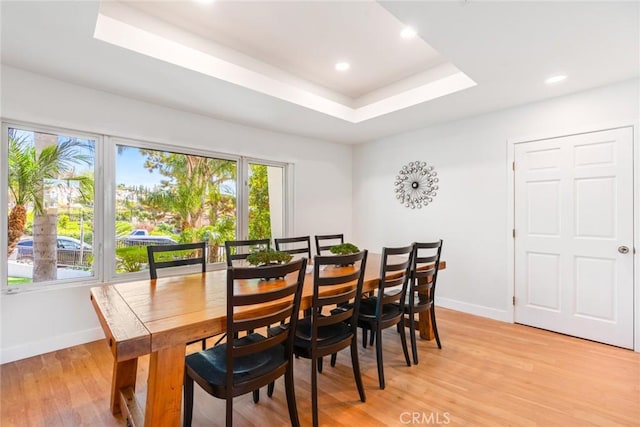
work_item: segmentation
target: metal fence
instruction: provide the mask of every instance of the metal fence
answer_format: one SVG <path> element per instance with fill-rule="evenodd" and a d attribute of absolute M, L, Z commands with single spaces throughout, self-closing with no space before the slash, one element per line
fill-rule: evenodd
<path fill-rule="evenodd" d="M 60 267 L 90 268 L 93 262 L 93 252 L 90 250 L 85 250 L 67 249 L 57 248 L 57 262 Z"/>
<path fill-rule="evenodd" d="M 60 267 L 85 268 L 90 268 L 93 262 L 93 254 L 92 250 L 84 249 L 85 250 L 75 249 L 71 249 L 57 248 L 56 252 L 57 254 L 57 265 Z M 18 262 L 29 263 L 33 262 L 33 247 L 24 247 L 18 246 L 16 261 Z"/>
<path fill-rule="evenodd" d="M 131 247 L 144 247 L 156 245 L 164 245 L 177 244 L 174 242 L 161 239 L 155 239 L 152 237 L 148 238 L 130 239 L 120 239 L 116 240 L 116 249 Z M 225 247 L 218 244 L 206 244 L 207 258 L 207 262 L 210 263 L 226 262 Z"/>
<path fill-rule="evenodd" d="M 57 248 L 57 263 L 58 267 L 76 268 L 90 268 L 93 263 L 93 254 L 92 250 L 69 249 Z M 207 245 L 207 262 L 211 263 L 226 262 L 225 250 L 223 246 L 215 244 L 213 245 Z M 25 263 L 29 263 L 33 262 L 33 247 L 24 247 L 18 246 L 17 251 L 16 261 Z M 154 242 L 145 241 L 141 240 L 132 242 L 126 242 L 119 240 L 116 243 L 116 248 L 133 247 L 146 247 L 154 244 Z"/>

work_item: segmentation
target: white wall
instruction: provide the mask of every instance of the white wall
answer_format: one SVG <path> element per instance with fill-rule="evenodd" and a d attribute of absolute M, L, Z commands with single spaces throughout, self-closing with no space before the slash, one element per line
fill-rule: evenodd
<path fill-rule="evenodd" d="M 639 82 L 634 80 L 567 96 L 427 128 L 375 141 L 356 147 L 353 154 L 353 188 L 354 240 L 371 251 L 386 245 L 397 245 L 440 238 L 444 239 L 443 256 L 449 266 L 439 277 L 437 304 L 485 316 L 508 321 L 512 320 L 513 281 L 508 272 L 508 251 L 510 235 L 507 213 L 509 166 L 507 159 L 507 140 L 527 136 L 551 136 L 621 124 L 637 125 L 639 114 Z M 432 205 L 420 210 L 407 209 L 396 200 L 393 192 L 395 175 L 403 165 L 416 159 L 434 166 L 440 177 L 439 191 Z M 640 329 L 640 321 L 636 320 L 636 330 Z"/>
<path fill-rule="evenodd" d="M 303 234 L 344 232 L 349 240 L 373 251 L 383 246 L 437 238 L 445 239 L 444 254 L 449 266 L 439 277 L 438 304 L 503 320 L 511 319 L 510 297 L 513 285 L 508 275 L 507 190 L 508 186 L 507 139 L 535 135 L 550 136 L 576 130 L 590 130 L 599 124 L 624 123 L 637 125 L 640 112 L 638 104 L 639 84 L 637 80 L 428 128 L 356 146 L 353 150 L 347 146 L 255 129 L 167 108 L 61 82 L 9 67 L 2 67 L 1 106 L 2 118 L 150 141 L 199 147 L 217 151 L 295 163 L 295 233 Z M 1 296 L 1 363 L 16 360 L 103 337 L 89 299 L 87 286 Z M 439 193 L 432 205 L 419 211 L 406 210 L 393 196 L 393 182 L 399 168 L 413 159 L 435 165 L 441 179 Z M 6 216 L 6 205 L 0 205 L 0 215 Z M 0 243 L 6 244 L 6 236 L 1 234 Z M 640 332 L 640 315 L 635 327 Z"/>
<path fill-rule="evenodd" d="M 10 67 L 2 66 L 1 110 L 3 120 L 16 120 L 89 132 L 192 147 L 200 147 L 215 151 L 295 163 L 295 216 L 294 229 L 296 234 L 316 234 L 342 232 L 351 236 L 351 164 L 351 148 L 343 145 L 261 130 L 176 110 L 62 82 Z M 0 359 L 3 363 L 104 337 L 89 299 L 89 286 L 4 295 L 1 302 L 2 352 Z M 1 205 L 0 215 L 7 216 L 7 205 Z M 6 245 L 5 232 L 0 239 L 0 243 Z"/>

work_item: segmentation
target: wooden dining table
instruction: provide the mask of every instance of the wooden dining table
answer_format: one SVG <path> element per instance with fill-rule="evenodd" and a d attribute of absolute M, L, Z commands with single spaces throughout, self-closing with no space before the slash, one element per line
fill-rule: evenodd
<path fill-rule="evenodd" d="M 185 351 L 186 343 L 224 333 L 226 329 L 226 269 L 211 272 L 99 286 L 90 289 L 91 300 L 114 358 L 111 391 L 111 410 L 114 415 L 122 413 L 131 426 L 179 426 L 181 422 L 182 389 L 185 363 Z M 150 355 L 148 372 L 147 395 L 144 405 L 136 399 L 135 391 L 138 357 Z M 376 289 L 380 272 L 381 255 L 370 253 L 365 270 L 363 293 Z M 264 291 L 282 285 L 281 281 L 256 281 L 246 282 L 234 291 L 250 293 Z M 308 273 L 305 277 L 301 309 L 311 307 L 313 288 L 313 273 Z M 433 339 L 428 313 L 422 314 L 417 321 L 421 338 Z M 441 260 L 440 269 L 446 268 L 446 263 Z"/>

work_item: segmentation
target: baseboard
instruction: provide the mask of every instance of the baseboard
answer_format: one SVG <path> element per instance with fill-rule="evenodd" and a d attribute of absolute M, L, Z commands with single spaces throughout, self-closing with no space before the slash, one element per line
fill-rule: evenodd
<path fill-rule="evenodd" d="M 37 341 L 8 348 L 1 349 L 0 358 L 0 364 L 7 363 L 26 358 L 70 347 L 101 339 L 104 339 L 104 333 L 99 327 L 57 336 L 40 341 Z"/>
<path fill-rule="evenodd" d="M 505 310 L 499 310 L 494 308 L 483 306 L 446 298 L 440 298 L 436 296 L 435 301 L 437 307 L 441 307 L 463 312 L 483 317 L 506 322 L 513 323 L 512 314 Z"/>

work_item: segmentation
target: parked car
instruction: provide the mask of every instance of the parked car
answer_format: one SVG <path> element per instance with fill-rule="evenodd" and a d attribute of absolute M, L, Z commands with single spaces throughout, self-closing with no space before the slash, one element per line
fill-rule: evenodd
<path fill-rule="evenodd" d="M 129 246 L 141 246 L 164 245 L 169 245 L 178 244 L 175 240 L 167 236 L 156 236 L 148 235 L 144 236 L 134 235 L 128 235 L 118 239 L 117 244 L 118 247 Z"/>
<path fill-rule="evenodd" d="M 65 236 L 57 236 L 57 262 L 58 266 L 70 266 L 74 267 L 81 266 L 89 266 L 90 255 L 92 255 L 92 246 L 77 239 Z M 33 262 L 33 237 L 24 237 L 17 243 L 17 255 L 16 260 L 19 262 Z"/>
<path fill-rule="evenodd" d="M 143 229 L 136 229 L 129 233 L 129 236 L 147 236 L 149 235 L 147 230 Z"/>

